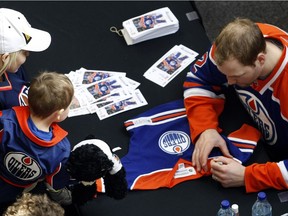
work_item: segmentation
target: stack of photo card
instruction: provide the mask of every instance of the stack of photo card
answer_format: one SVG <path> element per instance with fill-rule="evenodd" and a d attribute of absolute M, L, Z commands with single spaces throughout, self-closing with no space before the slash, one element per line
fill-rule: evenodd
<path fill-rule="evenodd" d="M 164 7 L 144 14 L 127 20 L 122 23 L 123 27 L 121 31 L 124 37 L 127 44 L 128 45 L 136 44 L 137 43 L 159 37 L 171 34 L 177 32 L 179 28 L 179 23 L 176 17 L 168 7 Z"/>
<path fill-rule="evenodd" d="M 141 106 L 147 105 L 147 102 L 139 89 L 136 88 L 141 84 L 127 77 L 125 72 L 120 72 L 97 70 L 88 70 L 84 68 L 78 69 L 80 70 L 72 71 L 68 74 L 66 74 L 73 83 L 75 91 L 73 100 L 70 107 L 69 117 L 82 115 L 96 113 L 101 120 L 128 110 L 134 109 Z"/>
<path fill-rule="evenodd" d="M 195 60 L 198 53 L 188 48 L 183 45 L 176 45 L 171 49 L 164 55 L 154 64 L 144 73 L 144 77 L 153 82 L 163 87 L 164 87 L 174 78 L 190 64 Z"/>

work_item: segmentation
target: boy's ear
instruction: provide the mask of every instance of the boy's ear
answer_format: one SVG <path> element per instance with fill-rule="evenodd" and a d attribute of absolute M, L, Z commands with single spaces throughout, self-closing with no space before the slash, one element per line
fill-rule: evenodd
<path fill-rule="evenodd" d="M 66 109 L 62 109 L 58 111 L 57 112 L 57 119 L 60 120 L 61 116 L 61 115 L 65 110 Z"/>

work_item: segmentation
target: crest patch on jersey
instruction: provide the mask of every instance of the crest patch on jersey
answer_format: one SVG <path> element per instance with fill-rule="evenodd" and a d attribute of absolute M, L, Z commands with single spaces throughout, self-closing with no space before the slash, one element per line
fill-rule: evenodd
<path fill-rule="evenodd" d="M 259 130 L 260 130 L 266 142 L 270 145 L 274 145 L 277 141 L 277 137 L 276 128 L 274 123 L 270 117 L 266 109 L 260 100 L 252 94 L 246 91 L 242 90 L 237 90 L 238 93 L 241 100 L 244 105 L 244 106 L 257 125 Z"/>
<path fill-rule="evenodd" d="M 5 166 L 9 173 L 21 180 L 33 180 L 39 178 L 40 175 L 41 177 L 42 171 L 38 163 L 32 158 L 21 152 L 11 152 L 6 155 L 4 160 Z"/>
<path fill-rule="evenodd" d="M 182 131 L 168 131 L 161 135 L 158 142 L 160 148 L 165 152 L 169 154 L 181 154 L 184 152 L 189 148 L 190 144 L 191 143 L 190 138 L 187 134 Z"/>
<path fill-rule="evenodd" d="M 29 86 L 23 85 L 23 86 L 20 92 L 19 93 L 18 97 L 19 101 L 19 105 L 22 106 L 27 106 L 28 104 L 28 96 Z"/>

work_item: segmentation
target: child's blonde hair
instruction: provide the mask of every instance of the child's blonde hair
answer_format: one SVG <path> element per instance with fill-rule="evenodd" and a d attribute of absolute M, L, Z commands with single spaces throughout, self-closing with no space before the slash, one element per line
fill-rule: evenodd
<path fill-rule="evenodd" d="M 22 50 L 10 53 L 9 54 L 10 57 L 8 61 L 3 62 L 3 64 L 1 68 L 0 69 L 0 76 L 2 76 L 2 75 L 6 70 L 7 68 L 16 62 L 17 57 L 20 52 L 23 52 L 21 51 Z M 5 54 L 0 54 L 0 58 L 3 58 L 1 57 Z"/>
<path fill-rule="evenodd" d="M 59 204 L 49 199 L 47 195 L 45 194 L 36 194 L 24 193 L 21 197 L 17 199 L 17 201 L 7 208 L 7 209 L 3 215 L 4 216 L 56 216 L 64 216 L 65 211 L 64 210 Z"/>

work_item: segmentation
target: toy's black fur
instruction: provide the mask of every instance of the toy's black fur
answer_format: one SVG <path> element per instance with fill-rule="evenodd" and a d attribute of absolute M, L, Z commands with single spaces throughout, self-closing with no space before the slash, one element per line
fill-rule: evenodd
<path fill-rule="evenodd" d="M 104 177 L 104 181 L 106 192 L 107 195 L 115 199 L 122 199 L 126 196 L 127 192 L 127 182 L 125 178 L 126 174 L 124 167 L 122 167 L 116 174 L 112 175 L 109 174 Z"/>
<path fill-rule="evenodd" d="M 96 196 L 96 189 L 97 185 L 95 183 L 90 186 L 85 186 L 80 183 L 82 181 L 93 181 L 99 178 L 103 177 L 104 181 L 105 189 L 105 194 L 115 199 L 123 199 L 127 195 L 128 187 L 127 188 L 126 173 L 124 167 L 123 167 L 116 173 L 112 175 L 109 172 L 112 168 L 114 164 L 100 148 L 93 144 L 87 144 L 79 147 L 72 151 L 67 164 L 67 169 L 71 176 L 71 177 L 76 179 L 78 183 L 73 186 L 72 191 L 72 198 L 74 203 L 82 204 Z M 90 135 L 85 139 L 95 139 L 94 135 Z"/>
<path fill-rule="evenodd" d="M 91 184 L 93 185 L 86 186 L 79 182 L 77 183 L 72 185 L 71 184 L 69 188 L 72 192 L 72 203 L 76 204 L 81 205 L 85 204 L 86 202 L 93 199 L 96 195 L 96 183 Z"/>
<path fill-rule="evenodd" d="M 107 171 L 111 170 L 113 166 L 113 162 L 112 161 L 108 159 L 107 155 L 97 146 L 92 144 L 87 144 L 77 148 L 71 152 L 70 157 L 67 164 L 67 168 L 69 172 L 72 177 L 78 180 L 85 181 L 93 181 L 96 179 L 103 177 L 106 173 Z"/>

